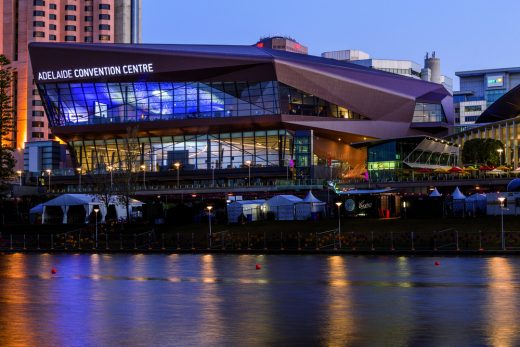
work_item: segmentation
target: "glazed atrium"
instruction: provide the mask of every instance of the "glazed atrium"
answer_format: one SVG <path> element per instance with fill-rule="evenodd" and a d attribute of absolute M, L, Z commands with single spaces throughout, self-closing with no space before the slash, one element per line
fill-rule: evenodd
<path fill-rule="evenodd" d="M 327 178 L 333 170 L 335 177 L 361 173 L 366 167 L 366 149 L 349 144 L 389 137 L 444 134 L 452 120 L 451 96 L 442 85 L 421 81 L 334 60 L 246 46 L 162 45 L 113 45 L 53 44 L 37 43 L 30 46 L 35 81 L 43 101 L 53 134 L 66 144 L 75 168 L 83 172 L 97 174 L 121 170 L 145 171 L 167 179 L 171 170 L 181 170 L 184 179 L 203 180 L 209 177 L 223 179 L 243 179 L 254 168 L 253 179 L 277 178 Z M 91 71 L 121 71 L 121 74 L 78 75 L 74 71 Z M 122 68 L 126 65 L 147 65 L 146 71 Z M 55 71 L 69 71 L 58 75 Z"/>

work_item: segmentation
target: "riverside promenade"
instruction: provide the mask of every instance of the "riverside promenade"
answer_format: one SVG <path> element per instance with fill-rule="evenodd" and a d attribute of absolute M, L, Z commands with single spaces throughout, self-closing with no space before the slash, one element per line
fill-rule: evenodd
<path fill-rule="evenodd" d="M 39 230 L 38 225 L 26 230 L 22 227 L 9 228 L 0 235 L 0 252 L 93 252 L 184 253 L 188 252 L 241 253 L 280 253 L 295 254 L 299 253 L 408 254 L 468 254 L 501 253 L 520 254 L 520 226 L 515 217 L 504 218 L 506 227 L 502 233 L 499 217 L 481 217 L 481 218 L 390 220 L 354 220 L 344 219 L 339 230 L 334 220 L 326 220 L 318 222 L 298 221 L 283 222 L 267 221 L 251 223 L 244 225 L 213 225 L 210 234 L 209 225 L 203 223 L 179 227 L 142 225 L 137 228 L 127 227 L 123 230 L 103 225 L 98 225 L 97 238 L 95 227 L 90 225 L 67 231 L 55 232 L 51 229 Z"/>

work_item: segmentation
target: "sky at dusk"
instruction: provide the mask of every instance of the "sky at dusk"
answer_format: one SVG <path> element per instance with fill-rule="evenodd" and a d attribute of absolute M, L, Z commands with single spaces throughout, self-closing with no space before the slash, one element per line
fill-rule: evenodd
<path fill-rule="evenodd" d="M 261 36 L 276 35 L 290 36 L 309 47 L 309 54 L 318 55 L 325 51 L 348 49 L 359 49 L 369 53 L 374 58 L 412 60 L 422 65 L 426 51 L 434 51 L 441 60 L 442 73 L 454 79 L 454 89 L 458 89 L 458 79 L 454 75 L 455 71 L 492 68 L 520 66 L 520 0 L 432 0 L 428 1 L 418 0 L 323 0 L 319 1 L 263 0 L 143 0 L 143 43 L 230 44 L 247 45 L 254 44 Z"/>

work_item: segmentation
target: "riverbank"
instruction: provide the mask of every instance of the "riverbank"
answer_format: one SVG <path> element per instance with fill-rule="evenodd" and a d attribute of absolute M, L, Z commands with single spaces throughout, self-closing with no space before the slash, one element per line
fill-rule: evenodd
<path fill-rule="evenodd" d="M 179 226 L 155 225 L 141 225 L 119 229 L 99 224 L 97 234 L 95 227 L 88 226 L 66 232 L 52 233 L 47 226 L 39 232 L 37 226 L 32 226 L 29 232 L 2 232 L 0 243 L 0 251 L 9 252 L 114 252 L 187 253 L 197 252 L 234 253 L 271 253 L 304 254 L 314 253 L 395 254 L 475 254 L 505 252 L 513 254 L 520 253 L 520 222 L 518 218 L 507 216 L 504 220 L 504 233 L 502 234 L 500 217 L 457 219 L 343 219 L 341 229 L 338 230 L 337 220 L 329 219 L 316 222 L 304 221 L 263 221 L 241 225 L 211 225 L 211 234 L 209 224 L 204 223 Z"/>

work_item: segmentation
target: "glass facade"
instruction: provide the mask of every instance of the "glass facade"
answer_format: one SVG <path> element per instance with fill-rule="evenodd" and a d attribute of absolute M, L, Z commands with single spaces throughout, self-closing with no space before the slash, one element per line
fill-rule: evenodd
<path fill-rule="evenodd" d="M 485 97 L 487 105 L 488 106 L 495 102 L 496 101 L 502 96 L 506 93 L 506 89 L 493 89 L 491 90 L 486 90 L 485 93 Z"/>
<path fill-rule="evenodd" d="M 404 174 L 404 170 L 409 170 L 406 163 L 413 163 L 417 165 L 423 164 L 431 166 L 432 165 L 442 167 L 457 165 L 458 157 L 449 151 L 443 152 L 429 151 L 424 149 L 420 149 L 419 145 L 426 140 L 422 138 L 410 138 L 385 142 L 367 147 L 367 166 L 371 181 L 375 182 L 394 181 Z"/>
<path fill-rule="evenodd" d="M 441 104 L 422 103 L 416 102 L 415 108 L 412 121 L 413 123 L 432 122 L 445 122 L 447 121 Z"/>
<path fill-rule="evenodd" d="M 78 165 L 86 172 L 102 173 L 107 171 L 110 167 L 114 170 L 124 170 L 141 171 L 144 166 L 145 171 L 158 172 L 175 170 L 174 163 L 179 163 L 182 170 L 235 169 L 250 166 L 255 167 L 284 167 L 295 154 L 293 135 L 285 130 L 258 131 L 197 135 L 125 138 L 101 140 L 79 141 L 73 141 L 69 143 L 74 152 Z"/>
<path fill-rule="evenodd" d="M 328 102 L 309 94 L 273 81 L 262 82 L 132 82 L 110 83 L 55 83 L 38 85 L 49 115 L 51 126 L 59 126 L 116 123 L 185 119 L 200 119 L 222 117 L 256 116 L 284 114 L 318 116 L 351 119 L 369 119 L 348 109 Z"/>

